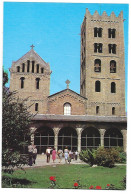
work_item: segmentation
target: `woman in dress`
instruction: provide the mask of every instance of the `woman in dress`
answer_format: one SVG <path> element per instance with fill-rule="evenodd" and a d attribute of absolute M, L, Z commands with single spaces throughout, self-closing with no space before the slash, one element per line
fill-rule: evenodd
<path fill-rule="evenodd" d="M 52 156 L 53 164 L 56 158 L 56 151 L 54 147 L 52 152 Z"/>

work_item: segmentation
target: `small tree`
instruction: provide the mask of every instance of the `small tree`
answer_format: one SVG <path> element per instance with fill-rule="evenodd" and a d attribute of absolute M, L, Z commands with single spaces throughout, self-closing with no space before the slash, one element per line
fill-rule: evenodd
<path fill-rule="evenodd" d="M 5 169 L 5 171 L 9 172 L 8 169 L 9 166 L 13 167 L 18 166 L 20 166 L 24 164 L 27 164 L 27 158 L 23 158 L 22 155 L 24 146 L 28 143 L 29 145 L 30 141 L 30 135 L 29 125 L 31 121 L 32 115 L 31 116 L 27 110 L 27 107 L 22 103 L 20 103 L 18 99 L 16 100 L 15 96 L 15 92 L 9 92 L 8 88 L 5 87 L 6 82 L 8 81 L 8 77 L 6 73 L 4 71 L 3 73 L 3 93 L 2 112 L 2 165 Z M 12 172 L 12 169 L 9 171 Z"/>

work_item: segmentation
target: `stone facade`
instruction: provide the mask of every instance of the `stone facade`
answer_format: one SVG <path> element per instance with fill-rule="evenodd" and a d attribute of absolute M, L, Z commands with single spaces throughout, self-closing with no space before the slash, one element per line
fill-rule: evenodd
<path fill-rule="evenodd" d="M 71 104 L 71 115 L 84 115 L 86 114 L 85 109 L 85 107 L 87 99 L 81 96 L 73 91 L 69 89 L 65 89 L 67 90 L 64 90 L 60 92 L 55 94 L 48 97 L 48 114 L 50 114 L 63 115 L 64 113 L 64 104 L 68 102 Z"/>
<path fill-rule="evenodd" d="M 18 60 L 12 63 L 12 67 L 10 69 L 10 91 L 17 91 L 16 95 L 21 99 L 19 100 L 27 99 L 26 103 L 29 108 L 30 106 L 30 111 L 34 114 L 39 111 L 39 113 L 44 114 L 48 113 L 47 112 L 47 97 L 49 96 L 50 82 L 50 73 L 51 75 L 50 67 L 49 63 L 47 63 L 35 52 L 33 48 Z M 24 68 L 23 66 L 24 63 Z"/>
<path fill-rule="evenodd" d="M 48 146 L 55 147 L 57 151 L 60 148 L 64 149 L 65 145 L 71 149 L 81 151 L 81 149 L 92 148 L 98 147 L 99 145 L 107 147 L 118 146 L 123 146 L 125 152 L 126 150 L 127 129 L 126 131 L 127 119 L 125 113 L 125 75 L 124 52 L 123 12 L 121 12 L 117 18 L 113 12 L 109 17 L 104 11 L 101 17 L 97 11 L 92 16 L 86 8 L 86 13 L 81 28 L 81 58 L 80 71 L 81 75 L 80 84 L 80 94 L 77 93 L 69 89 L 69 80 L 66 81 L 67 85 L 67 89 L 63 90 L 52 95 L 50 95 L 50 76 L 51 72 L 49 63 L 47 63 L 33 50 L 33 44 L 31 50 L 18 60 L 12 63 L 12 67 L 10 69 L 10 91 L 17 91 L 16 96 L 30 107 L 30 112 L 37 115 L 33 118 L 30 129 L 33 133 L 30 140 L 36 145 L 41 154 Z"/>
<path fill-rule="evenodd" d="M 88 98 L 86 112 L 89 115 L 96 115 L 96 114 L 100 115 L 111 116 L 112 114 L 112 107 L 114 110 L 114 115 L 121 116 L 125 116 L 125 72 L 124 51 L 124 40 L 123 21 L 124 23 L 123 16 L 123 12 L 121 12 L 117 18 L 113 11 L 109 17 L 104 11 L 100 16 L 97 11 L 92 16 L 87 8 L 86 13 L 83 22 L 81 26 L 81 77 L 80 88 L 81 86 L 80 94 Z M 98 80 L 100 84 L 100 91 L 96 92 L 95 89 L 95 84 Z M 113 68 L 111 70 L 110 63 L 111 61 L 115 62 L 116 67 L 115 72 Z M 115 84 L 115 92 L 111 93 L 111 84 L 113 81 Z M 116 47 L 114 52 L 109 53 L 109 45 Z M 98 113 L 96 113 L 96 107 L 100 107 Z M 109 37 L 109 30 L 113 30 L 112 33 Z M 99 46 L 102 47 L 99 51 Z M 96 59 L 96 64 L 94 63 Z"/>

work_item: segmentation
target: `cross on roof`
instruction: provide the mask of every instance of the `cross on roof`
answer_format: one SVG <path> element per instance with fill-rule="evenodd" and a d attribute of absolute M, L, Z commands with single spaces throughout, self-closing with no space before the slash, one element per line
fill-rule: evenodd
<path fill-rule="evenodd" d="M 65 83 L 67 84 L 67 89 L 69 89 L 70 80 L 69 82 L 68 78 Z"/>
<path fill-rule="evenodd" d="M 33 44 L 29 47 L 32 47 L 32 50 L 35 46 Z"/>

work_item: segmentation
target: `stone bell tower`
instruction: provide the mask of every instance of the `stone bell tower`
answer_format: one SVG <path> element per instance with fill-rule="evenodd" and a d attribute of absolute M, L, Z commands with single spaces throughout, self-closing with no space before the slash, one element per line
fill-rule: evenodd
<path fill-rule="evenodd" d="M 47 97 L 49 96 L 50 84 L 50 73 L 51 75 L 50 67 L 49 63 L 47 63 L 34 51 L 34 47 L 32 44 L 30 52 L 28 52 L 22 57 L 16 61 L 12 62 L 12 66 L 10 69 L 10 91 L 16 91 L 17 93 L 16 92 L 17 98 L 18 96 L 20 100 L 24 100 L 27 99 L 25 102 L 30 109 L 31 113 L 47 114 Z"/>
<path fill-rule="evenodd" d="M 92 16 L 87 8 L 86 13 L 83 22 L 81 26 L 81 52 L 80 77 L 81 75 L 80 82 L 80 94 L 85 97 L 88 98 L 86 110 L 86 114 L 90 115 L 113 116 L 125 116 L 125 72 L 124 49 L 124 41 L 123 14 L 122 10 L 117 18 L 113 11 L 109 17 L 105 11 L 101 16 L 96 10 Z"/>

